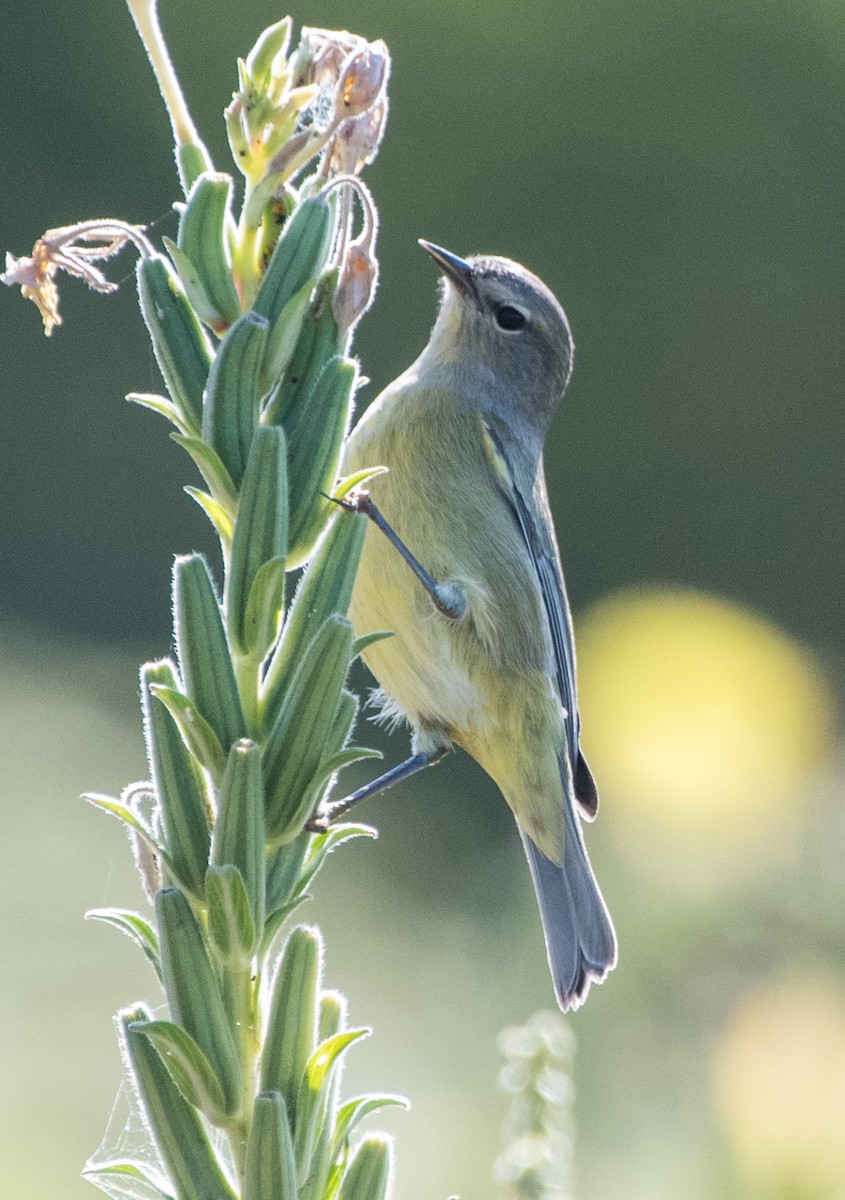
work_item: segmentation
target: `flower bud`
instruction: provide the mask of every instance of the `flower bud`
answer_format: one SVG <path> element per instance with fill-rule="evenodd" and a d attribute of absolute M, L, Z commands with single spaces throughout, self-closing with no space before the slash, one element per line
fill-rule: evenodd
<path fill-rule="evenodd" d="M 336 97 L 337 111 L 346 117 L 357 116 L 366 111 L 378 98 L 385 84 L 389 72 L 390 58 L 387 46 L 381 39 L 356 48 L 345 60 L 338 82 Z"/>
<path fill-rule="evenodd" d="M 350 244 L 342 268 L 337 291 L 333 299 L 333 311 L 340 332 L 345 333 L 353 327 L 370 306 L 374 297 L 378 279 L 378 262 L 367 242 L 365 234 Z"/>
<path fill-rule="evenodd" d="M 335 175 L 357 174 L 375 158 L 385 131 L 388 107 L 387 95 L 384 91 L 374 104 L 357 118 L 350 118 L 342 122 L 337 132 L 332 149 L 332 170 Z"/>

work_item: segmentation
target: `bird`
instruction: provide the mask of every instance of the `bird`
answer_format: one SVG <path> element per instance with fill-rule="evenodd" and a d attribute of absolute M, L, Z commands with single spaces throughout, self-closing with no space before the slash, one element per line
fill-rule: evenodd
<path fill-rule="evenodd" d="M 356 634 L 389 629 L 395 635 L 369 644 L 362 655 L 378 686 L 377 699 L 386 720 L 406 720 L 412 729 L 412 755 L 402 764 L 332 807 L 337 812 L 435 761 L 455 745 L 466 751 L 495 782 L 514 814 L 528 860 L 543 927 L 548 960 L 560 1009 L 576 1008 L 617 963 L 617 936 L 587 856 L 580 820 L 596 817 L 598 791 L 581 749 L 572 622 L 544 477 L 543 443 L 572 373 L 573 341 L 567 316 L 551 289 L 516 261 L 496 256 L 461 257 L 430 242 L 419 242 L 441 270 L 441 303 L 427 346 L 409 368 L 384 389 L 359 420 L 345 444 L 343 466 L 345 474 L 382 464 L 387 472 L 369 480 L 356 505 L 370 517 L 349 612 Z"/>

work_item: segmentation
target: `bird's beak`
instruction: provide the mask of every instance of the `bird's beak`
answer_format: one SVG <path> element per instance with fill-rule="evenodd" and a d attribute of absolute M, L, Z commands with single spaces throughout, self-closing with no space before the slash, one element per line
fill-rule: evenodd
<path fill-rule="evenodd" d="M 419 243 L 433 258 L 442 272 L 454 285 L 461 294 L 476 299 L 476 293 L 473 267 L 470 263 L 449 251 L 423 239 L 419 239 Z"/>

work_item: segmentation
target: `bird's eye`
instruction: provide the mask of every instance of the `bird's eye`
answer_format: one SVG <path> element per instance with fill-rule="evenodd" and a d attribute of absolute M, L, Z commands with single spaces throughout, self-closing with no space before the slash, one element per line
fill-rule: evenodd
<path fill-rule="evenodd" d="M 495 319 L 500 328 L 507 331 L 517 331 L 523 328 L 527 322 L 526 314 L 521 310 L 513 306 L 507 305 L 502 305 L 496 310 Z"/>

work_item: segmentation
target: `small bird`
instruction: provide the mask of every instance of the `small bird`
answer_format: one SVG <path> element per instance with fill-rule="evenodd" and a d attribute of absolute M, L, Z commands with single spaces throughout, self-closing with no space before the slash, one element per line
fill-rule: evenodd
<path fill-rule="evenodd" d="M 372 480 L 358 505 L 381 529 L 369 527 L 349 613 L 357 633 L 391 629 L 396 635 L 369 645 L 363 658 L 379 684 L 385 716 L 407 719 L 413 729 L 412 758 L 332 808 L 338 811 L 437 760 L 454 743 L 469 753 L 494 780 L 514 813 L 531 869 L 558 1001 L 563 1011 L 581 1005 L 592 981 L 601 982 L 616 962 L 615 932 L 586 855 L 579 818 L 596 816 L 597 789 L 580 748 L 573 637 L 569 609 L 545 485 L 542 454 L 544 438 L 570 378 L 574 346 L 565 312 L 547 286 L 521 265 L 501 257 L 461 257 L 422 240 L 443 274 L 442 301 L 430 340 L 418 359 L 376 399 L 353 430 L 345 451 L 344 474 L 382 463 L 388 472 Z"/>

